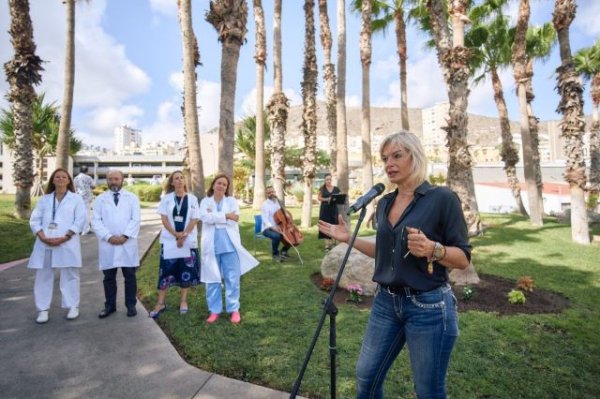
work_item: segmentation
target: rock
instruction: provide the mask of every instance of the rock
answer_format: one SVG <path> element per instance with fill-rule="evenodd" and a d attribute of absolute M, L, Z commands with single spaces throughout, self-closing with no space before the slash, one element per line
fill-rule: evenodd
<path fill-rule="evenodd" d="M 378 285 L 371 280 L 374 272 L 374 259 L 364 255 L 355 249 L 353 249 L 349 257 L 339 284 L 340 287 L 346 289 L 349 284 L 360 284 L 363 290 L 363 294 L 367 296 L 373 296 Z M 341 243 L 334 247 L 323 259 L 321 265 L 321 273 L 324 278 L 331 278 L 335 280 L 348 247 L 347 244 Z M 375 237 L 360 237 L 368 240 L 375 241 Z"/>

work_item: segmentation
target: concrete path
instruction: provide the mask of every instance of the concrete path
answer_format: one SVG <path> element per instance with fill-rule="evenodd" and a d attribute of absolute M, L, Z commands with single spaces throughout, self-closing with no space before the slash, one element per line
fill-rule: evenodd
<path fill-rule="evenodd" d="M 195 398 L 235 398 L 286 399 L 289 394 L 203 371 L 189 365 L 182 359 L 158 325 L 150 318 L 142 305 L 138 301 L 136 317 L 129 318 L 125 316 L 122 276 L 118 273 L 118 312 L 101 321 L 97 316 L 103 305 L 102 273 L 98 270 L 96 237 L 90 234 L 82 238 L 83 267 L 81 271 L 81 294 L 80 317 L 73 321 L 65 320 L 66 310 L 61 308 L 57 274 L 55 281 L 54 295 L 48 324 L 39 325 L 35 324 L 36 312 L 32 294 L 34 271 L 26 269 L 26 260 L 0 266 L 0 398 L 58 398 L 62 399 L 89 398 L 131 399 L 142 398 Z M 146 253 L 159 232 L 160 222 L 153 209 L 143 209 L 141 235 L 139 240 L 141 253 Z"/>

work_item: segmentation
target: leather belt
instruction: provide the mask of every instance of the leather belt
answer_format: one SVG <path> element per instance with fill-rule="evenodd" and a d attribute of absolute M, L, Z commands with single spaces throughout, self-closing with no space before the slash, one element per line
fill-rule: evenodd
<path fill-rule="evenodd" d="M 417 295 L 418 295 L 426 291 L 417 290 L 407 286 L 398 286 L 380 285 L 381 289 L 387 292 L 392 295 L 410 296 Z"/>

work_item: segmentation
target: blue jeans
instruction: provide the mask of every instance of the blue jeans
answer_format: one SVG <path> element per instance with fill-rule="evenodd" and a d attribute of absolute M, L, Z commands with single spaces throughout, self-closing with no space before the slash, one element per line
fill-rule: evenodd
<path fill-rule="evenodd" d="M 451 352 L 458 334 L 458 318 L 455 298 L 450 287 L 446 285 L 433 290 L 415 295 L 406 294 L 396 295 L 381 287 L 376 294 L 356 367 L 357 373 L 357 398 L 383 398 L 383 385 L 387 372 L 402 349 L 407 343 L 417 399 L 446 398 L 445 380 Z"/>
<path fill-rule="evenodd" d="M 265 229 L 262 234 L 266 237 L 272 240 L 272 255 L 279 255 L 279 245 L 282 240 L 282 234 L 270 228 L 269 229 Z M 285 243 L 282 248 L 282 251 L 286 253 L 290 246 L 285 246 Z"/>
<path fill-rule="evenodd" d="M 238 256 L 235 251 L 216 255 L 217 262 L 219 266 L 220 272 L 225 284 L 226 311 L 229 313 L 240 310 L 240 265 Z M 221 283 L 206 283 L 206 296 L 209 312 L 219 314 L 223 311 Z"/>

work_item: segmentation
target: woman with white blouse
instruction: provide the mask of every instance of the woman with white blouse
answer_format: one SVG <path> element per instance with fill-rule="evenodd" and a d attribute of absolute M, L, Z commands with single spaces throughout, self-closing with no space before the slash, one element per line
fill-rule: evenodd
<path fill-rule="evenodd" d="M 148 315 L 153 318 L 157 318 L 166 308 L 165 300 L 168 288 L 173 285 L 181 287 L 180 314 L 186 314 L 188 310 L 188 299 L 189 288 L 198 284 L 200 273 L 198 251 L 197 224 L 199 220 L 199 206 L 197 197 L 187 191 L 184 177 L 182 171 L 175 171 L 169 177 L 166 184 L 166 194 L 162 197 L 157 211 L 161 216 L 163 226 L 160 236 L 161 249 L 158 282 L 158 298 L 154 309 Z"/>

